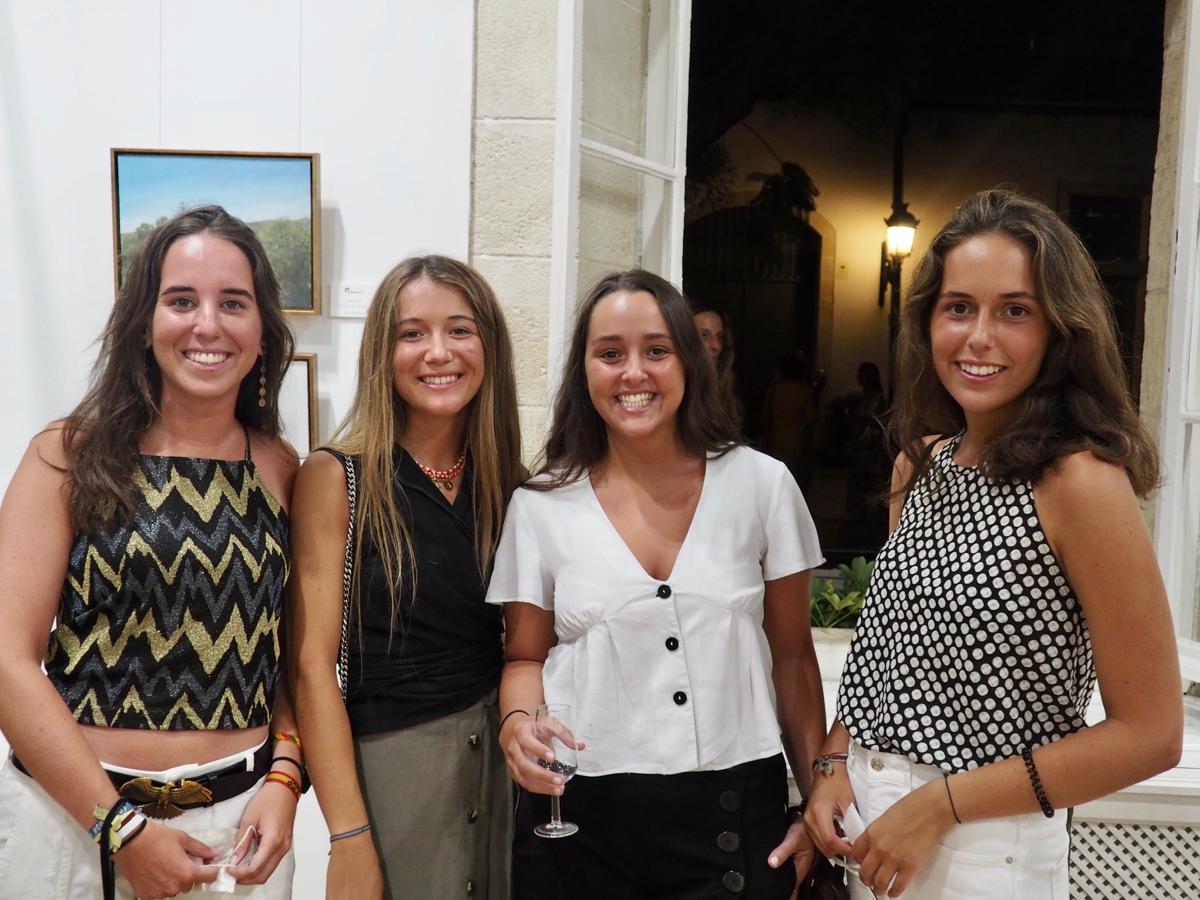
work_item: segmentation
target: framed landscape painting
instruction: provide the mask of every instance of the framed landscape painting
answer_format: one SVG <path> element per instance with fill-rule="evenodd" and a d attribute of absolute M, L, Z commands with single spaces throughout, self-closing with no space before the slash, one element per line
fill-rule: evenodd
<path fill-rule="evenodd" d="M 259 153 L 126 149 L 111 150 L 113 200 L 115 279 L 120 290 L 123 263 L 155 226 L 189 207 L 216 203 L 247 223 L 260 238 L 281 288 L 281 302 L 286 313 L 318 314 L 320 310 L 319 154 L 311 153 Z"/>

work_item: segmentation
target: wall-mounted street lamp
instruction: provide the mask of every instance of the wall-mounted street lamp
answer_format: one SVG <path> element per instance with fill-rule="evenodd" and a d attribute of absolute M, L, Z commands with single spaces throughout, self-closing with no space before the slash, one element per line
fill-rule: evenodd
<path fill-rule="evenodd" d="M 903 260 L 911 254 L 918 220 L 908 209 L 903 199 L 903 145 L 909 111 L 905 110 L 898 116 L 894 139 L 893 170 L 893 198 L 891 215 L 884 220 L 887 227 L 886 239 L 881 245 L 881 265 L 878 302 L 880 309 L 885 305 L 885 296 L 890 286 L 891 292 L 889 311 L 889 355 L 894 355 L 895 342 L 898 331 L 901 300 L 901 272 Z"/>

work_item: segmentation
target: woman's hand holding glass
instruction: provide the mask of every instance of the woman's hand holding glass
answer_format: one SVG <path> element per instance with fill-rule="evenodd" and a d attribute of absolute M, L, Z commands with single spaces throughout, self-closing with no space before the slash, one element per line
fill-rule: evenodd
<path fill-rule="evenodd" d="M 550 745 L 549 734 L 543 729 L 540 733 L 535 718 L 536 712 L 527 716 L 518 714 L 510 717 L 501 730 L 499 738 L 510 772 L 517 783 L 524 789 L 533 793 L 554 796 L 562 796 L 567 778 L 550 767 L 558 757 Z M 585 745 L 566 730 L 565 734 L 576 751 L 584 749 Z"/>

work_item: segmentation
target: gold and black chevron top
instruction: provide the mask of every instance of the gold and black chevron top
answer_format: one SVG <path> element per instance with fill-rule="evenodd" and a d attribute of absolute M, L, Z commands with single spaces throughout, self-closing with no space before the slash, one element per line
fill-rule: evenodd
<path fill-rule="evenodd" d="M 288 573 L 288 522 L 280 503 L 265 486 L 250 459 L 232 461 L 143 455 L 134 477 L 138 499 L 133 525 L 115 524 L 104 533 L 78 532 L 72 547 L 57 619 L 45 657 L 46 672 L 80 724 L 159 730 L 204 730 L 254 727 L 268 723 L 280 668 L 280 623 L 283 587 Z"/>

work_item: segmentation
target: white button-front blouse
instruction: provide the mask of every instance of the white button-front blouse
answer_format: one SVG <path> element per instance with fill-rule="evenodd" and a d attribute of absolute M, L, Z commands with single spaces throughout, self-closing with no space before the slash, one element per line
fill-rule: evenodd
<path fill-rule="evenodd" d="M 814 567 L 822 561 L 816 531 L 801 492 L 783 463 L 743 446 L 709 461 L 695 514 L 670 576 L 661 582 L 648 576 L 605 514 L 588 478 L 550 491 L 519 489 L 511 501 L 487 596 L 490 603 L 526 602 L 554 612 L 557 640 L 542 670 L 546 702 L 572 705 L 578 735 L 588 746 L 579 758 L 580 774 L 601 775 L 622 772 L 661 774 L 720 769 L 777 754 L 782 749 L 771 674 L 771 653 L 763 630 L 764 582 Z"/>

